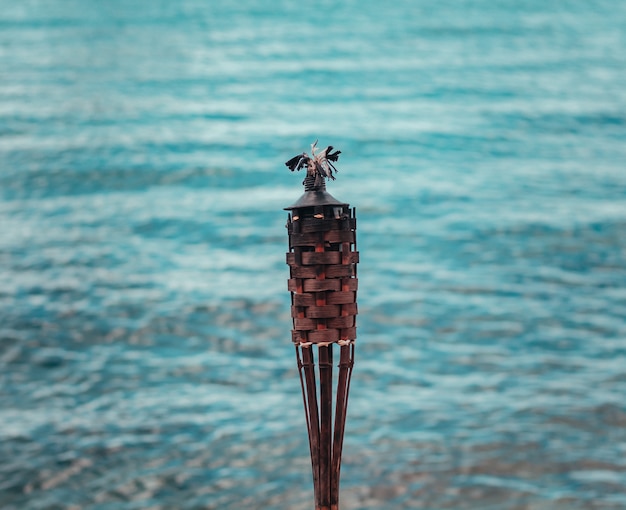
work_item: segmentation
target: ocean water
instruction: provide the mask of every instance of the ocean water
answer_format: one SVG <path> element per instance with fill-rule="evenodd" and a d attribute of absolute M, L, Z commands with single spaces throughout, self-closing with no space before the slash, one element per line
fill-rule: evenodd
<path fill-rule="evenodd" d="M 4 510 L 258 509 L 303 510 L 314 507 L 302 401 L 290 333 L 285 207 L 300 197 L 302 175 L 292 175 L 282 163 L 318 139 L 343 151 L 330 193 L 356 207 L 361 257 L 357 353 L 348 413 L 341 486 L 342 509 L 519 510 L 626 509 L 626 3 L 604 0 L 548 2 L 511 0 L 358 2 L 164 1 L 0 0 L 0 507 Z"/>

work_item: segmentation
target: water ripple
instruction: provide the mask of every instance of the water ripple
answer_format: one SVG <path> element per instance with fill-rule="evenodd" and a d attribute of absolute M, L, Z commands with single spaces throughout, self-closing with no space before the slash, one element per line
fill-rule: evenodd
<path fill-rule="evenodd" d="M 311 507 L 312 491 L 301 398 L 289 330 L 284 207 L 298 199 L 301 178 L 284 171 L 283 161 L 318 137 L 344 151 L 332 194 L 355 205 L 359 216 L 359 337 L 342 470 L 342 507 L 365 509 L 617 509 L 626 507 L 625 449 L 626 225 L 626 122 L 624 5 L 603 0 L 564 5 L 535 2 L 395 2 L 381 10 L 375 2 L 279 2 L 271 9 L 257 1 L 203 3 L 195 0 L 128 3 L 0 2 L 0 417 L 0 506 L 4 509 L 305 509 Z"/>

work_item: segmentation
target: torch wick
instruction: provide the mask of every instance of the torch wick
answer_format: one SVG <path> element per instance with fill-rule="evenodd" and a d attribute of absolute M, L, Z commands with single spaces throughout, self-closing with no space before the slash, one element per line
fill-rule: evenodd
<path fill-rule="evenodd" d="M 326 182 L 324 178 L 319 178 L 315 175 L 307 174 L 303 182 L 305 190 L 305 192 L 312 191 L 326 191 Z"/>

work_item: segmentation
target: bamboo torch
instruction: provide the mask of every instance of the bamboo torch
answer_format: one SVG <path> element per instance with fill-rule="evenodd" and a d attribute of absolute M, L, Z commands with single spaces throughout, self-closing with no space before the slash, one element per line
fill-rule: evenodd
<path fill-rule="evenodd" d="M 355 326 L 358 252 L 356 248 L 356 212 L 347 204 L 339 201 L 326 191 L 326 179 L 334 179 L 333 171 L 340 152 L 330 146 L 318 153 L 316 141 L 311 147 L 311 156 L 303 152 L 285 163 L 293 171 L 305 168 L 307 173 L 304 181 L 305 191 L 298 201 L 285 209 L 289 211 L 287 226 L 289 241 L 287 260 L 290 270 L 288 288 L 291 293 L 292 338 L 295 348 L 302 390 L 311 457 L 316 510 L 338 510 L 340 468 L 350 382 L 354 361 L 356 330 Z M 338 350 L 338 369 L 334 370 L 333 359 Z M 337 380 L 336 390 L 333 384 L 334 372 Z M 316 374 L 315 365 L 316 354 L 318 369 Z"/>

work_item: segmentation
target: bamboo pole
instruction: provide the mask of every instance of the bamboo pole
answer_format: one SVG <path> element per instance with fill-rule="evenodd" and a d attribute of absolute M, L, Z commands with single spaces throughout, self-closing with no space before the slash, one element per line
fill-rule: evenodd
<path fill-rule="evenodd" d="M 339 510 L 339 479 L 347 410 L 348 396 L 354 360 L 356 332 L 355 328 L 358 254 L 356 250 L 356 217 L 348 204 L 340 202 L 326 192 L 325 178 L 334 178 L 332 172 L 340 151 L 333 152 L 331 145 L 318 154 L 315 142 L 312 146 L 312 156 L 303 153 L 285 163 L 293 171 L 306 167 L 305 192 L 297 202 L 286 209 L 294 214 L 288 217 L 289 246 L 291 252 L 286 255 L 290 271 L 289 288 L 291 295 L 293 325 L 292 338 L 296 348 L 296 354 L 310 448 L 316 510 Z M 335 343 L 339 344 L 339 361 L 337 371 L 337 387 L 333 387 L 335 369 L 333 365 Z M 314 348 L 318 351 L 318 371 L 316 375 Z"/>

